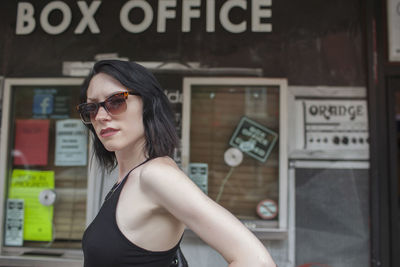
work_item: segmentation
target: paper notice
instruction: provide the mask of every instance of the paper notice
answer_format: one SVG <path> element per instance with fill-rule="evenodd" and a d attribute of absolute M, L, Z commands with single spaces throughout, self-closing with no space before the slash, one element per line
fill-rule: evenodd
<path fill-rule="evenodd" d="M 48 155 L 49 127 L 49 120 L 42 120 L 28 119 L 26 120 L 16 120 L 15 138 L 15 142 L 13 154 L 14 158 L 14 165 L 35 165 L 42 166 L 47 165 Z"/>
<path fill-rule="evenodd" d="M 55 166 L 85 166 L 87 163 L 87 130 L 86 128 L 79 119 L 69 119 L 57 121 L 56 126 L 56 137 L 55 160 Z"/>
<path fill-rule="evenodd" d="M 12 173 L 11 182 L 9 189 L 9 194 L 8 198 L 13 199 L 22 199 L 24 202 L 24 208 L 25 212 L 24 219 L 24 240 L 39 241 L 52 241 L 52 234 L 53 206 L 45 206 L 40 203 L 39 196 L 41 191 L 50 189 L 54 189 L 54 171 L 38 171 L 18 169 L 14 169 Z"/>

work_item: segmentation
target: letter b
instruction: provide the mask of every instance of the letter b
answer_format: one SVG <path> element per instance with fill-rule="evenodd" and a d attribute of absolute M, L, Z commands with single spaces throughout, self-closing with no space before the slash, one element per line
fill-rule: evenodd
<path fill-rule="evenodd" d="M 34 12 L 34 8 L 32 4 L 27 2 L 22 2 L 18 3 L 17 17 L 16 30 L 16 34 L 19 35 L 26 35 L 31 33 L 35 29 L 36 23 L 34 17 L 33 18 Z"/>

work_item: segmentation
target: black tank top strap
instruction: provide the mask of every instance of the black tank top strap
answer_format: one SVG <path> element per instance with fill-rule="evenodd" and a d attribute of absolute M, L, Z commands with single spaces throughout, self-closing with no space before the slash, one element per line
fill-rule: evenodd
<path fill-rule="evenodd" d="M 134 167 L 128 172 L 120 183 L 121 183 L 126 180 L 130 173 L 136 169 L 137 168 L 141 166 L 151 160 L 152 159 L 148 158 L 142 162 Z"/>
<path fill-rule="evenodd" d="M 148 158 L 142 162 L 134 167 L 129 171 L 128 172 L 124 177 L 118 184 L 118 182 L 114 184 L 106 196 L 104 201 L 106 201 L 111 198 L 115 191 L 121 187 L 122 189 L 122 187 L 130 173 L 136 169 L 137 168 L 141 166 L 151 160 L 152 159 Z"/>
<path fill-rule="evenodd" d="M 137 168 L 148 162 L 150 159 L 148 158 L 142 162 L 134 167 L 130 170 L 128 172 L 121 181 L 122 182 L 116 183 L 116 187 L 120 187 L 118 186 L 123 183 L 127 178 L 131 172 L 135 170 Z"/>

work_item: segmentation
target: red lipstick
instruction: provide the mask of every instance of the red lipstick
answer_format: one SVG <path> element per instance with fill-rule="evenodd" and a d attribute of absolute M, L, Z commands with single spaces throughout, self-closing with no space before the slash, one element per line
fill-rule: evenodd
<path fill-rule="evenodd" d="M 119 130 L 118 129 L 110 128 L 105 128 L 107 129 L 102 129 L 100 132 L 100 136 L 103 137 L 107 137 L 115 135 Z"/>

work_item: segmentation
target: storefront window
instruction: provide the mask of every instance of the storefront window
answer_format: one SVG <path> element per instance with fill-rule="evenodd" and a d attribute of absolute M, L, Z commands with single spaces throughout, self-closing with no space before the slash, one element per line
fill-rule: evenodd
<path fill-rule="evenodd" d="M 5 229 L 3 236 L 3 247 L 80 248 L 82 235 L 86 225 L 86 203 L 88 147 L 87 131 L 81 122 L 74 108 L 78 104 L 81 79 L 6 79 L 3 109 L 2 139 L 1 148 L 1 164 L 2 168 L 1 181 L 5 187 L 5 209 L 3 213 L 3 218 Z"/>
<path fill-rule="evenodd" d="M 282 154 L 282 144 L 286 141 L 285 134 L 286 129 L 281 128 L 281 112 L 282 104 L 281 93 L 284 89 L 282 84 L 267 79 L 251 78 L 188 78 L 184 81 L 183 140 L 183 164 L 192 180 L 206 193 L 214 200 L 229 210 L 241 220 L 256 220 L 268 227 L 278 227 L 278 220 L 285 219 L 286 213 L 285 203 L 281 203 L 280 192 L 281 181 L 286 179 L 286 172 L 279 167 L 285 162 L 285 153 Z"/>

